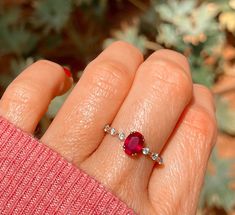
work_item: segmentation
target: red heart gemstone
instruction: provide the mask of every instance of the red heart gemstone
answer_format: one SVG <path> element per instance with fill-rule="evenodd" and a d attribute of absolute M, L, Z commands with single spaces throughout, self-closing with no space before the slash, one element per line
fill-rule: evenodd
<path fill-rule="evenodd" d="M 125 139 L 123 147 L 126 154 L 130 155 L 134 155 L 141 152 L 143 148 L 144 140 L 144 138 L 142 134 L 138 132 L 133 132 L 129 134 L 129 137 L 128 135 L 126 139 Z"/>

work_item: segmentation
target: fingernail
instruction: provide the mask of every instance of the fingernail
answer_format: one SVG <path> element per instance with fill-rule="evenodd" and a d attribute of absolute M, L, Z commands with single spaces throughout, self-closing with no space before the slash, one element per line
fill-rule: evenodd
<path fill-rule="evenodd" d="M 72 74 L 70 70 L 66 67 L 63 67 L 65 73 L 67 77 L 72 78 Z"/>

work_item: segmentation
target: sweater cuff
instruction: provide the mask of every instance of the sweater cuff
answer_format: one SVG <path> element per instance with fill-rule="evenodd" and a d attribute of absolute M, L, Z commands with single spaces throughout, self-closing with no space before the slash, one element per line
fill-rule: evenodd
<path fill-rule="evenodd" d="M 0 214 L 76 214 L 83 215 L 96 214 L 109 215 L 113 214 L 118 215 L 131 215 L 135 213 L 96 180 L 79 169 L 72 164 L 68 162 L 57 153 L 42 143 L 31 135 L 18 128 L 0 116 Z"/>

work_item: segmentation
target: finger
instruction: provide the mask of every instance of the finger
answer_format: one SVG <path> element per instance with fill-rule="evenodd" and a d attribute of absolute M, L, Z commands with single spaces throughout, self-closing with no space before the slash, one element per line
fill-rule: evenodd
<path fill-rule="evenodd" d="M 68 160 L 78 164 L 93 152 L 97 147 L 105 135 L 100 128 L 108 121 L 112 121 L 130 88 L 132 84 L 136 70 L 142 61 L 142 54 L 134 47 L 124 42 L 115 42 L 105 50 L 92 62 L 86 68 L 83 75 L 69 97 L 64 104 L 49 128 L 41 140 L 60 153 Z"/>
<path fill-rule="evenodd" d="M 27 68 L 9 85 L 5 92 L 0 101 L 0 115 L 3 116 L 24 130 L 29 132 L 33 132 L 41 118 L 47 110 L 49 104 L 54 97 L 58 95 L 62 94 L 67 91 L 70 87 L 72 83 L 72 78 L 65 74 L 65 70 L 59 65 L 55 63 L 45 60 L 40 60 Z"/>
<path fill-rule="evenodd" d="M 155 207 L 156 214 L 177 214 L 177 210 L 182 214 L 195 214 L 198 200 L 206 169 L 208 159 L 213 146 L 215 142 L 216 132 L 216 126 L 214 108 L 213 99 L 210 92 L 204 87 L 195 84 L 194 89 L 194 99 L 184 113 L 178 125 L 170 139 L 164 152 L 165 164 L 165 168 L 158 169 L 154 169 L 151 176 L 148 187 L 150 200 Z"/>
<path fill-rule="evenodd" d="M 139 67 L 132 87 L 120 110 L 112 123 L 112 127 L 116 128 L 123 131 L 127 134 L 131 131 L 139 131 L 144 135 L 147 146 L 153 151 L 159 152 L 177 123 L 178 119 L 185 107 L 191 99 L 192 85 L 188 68 L 188 64 L 185 58 L 181 54 L 168 50 L 162 50 L 156 52 L 151 56 Z M 152 160 L 142 155 L 138 159 L 134 159 L 123 152 L 122 145 L 118 139 L 111 136 L 107 135 L 99 147 L 88 160 L 81 165 L 87 171 L 112 189 L 115 184 L 128 196 L 129 195 L 126 191 L 141 192 L 146 188 L 154 163 Z"/>

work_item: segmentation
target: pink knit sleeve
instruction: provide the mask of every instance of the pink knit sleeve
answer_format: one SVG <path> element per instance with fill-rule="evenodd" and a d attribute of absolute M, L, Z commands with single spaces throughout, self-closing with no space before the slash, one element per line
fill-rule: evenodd
<path fill-rule="evenodd" d="M 131 215 L 135 213 L 109 191 L 104 188 L 100 183 L 64 159 L 58 154 L 40 142 L 29 134 L 25 133 L 2 117 L 0 117 L 0 214 L 72 214 L 87 215 L 91 214 L 96 215 L 110 215 L 114 214 L 116 215 L 127 214 Z"/>

